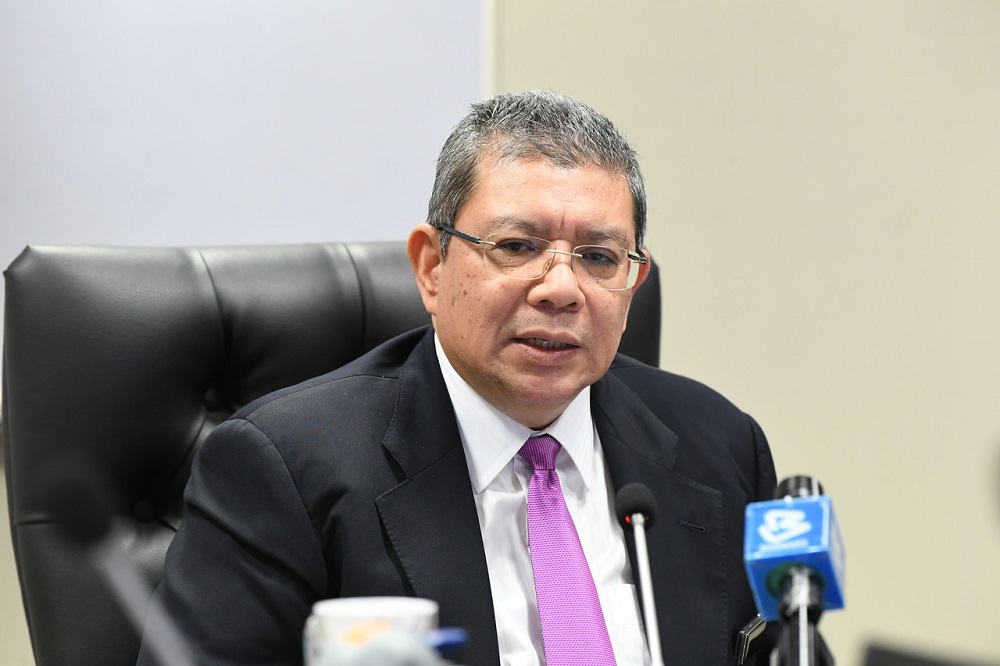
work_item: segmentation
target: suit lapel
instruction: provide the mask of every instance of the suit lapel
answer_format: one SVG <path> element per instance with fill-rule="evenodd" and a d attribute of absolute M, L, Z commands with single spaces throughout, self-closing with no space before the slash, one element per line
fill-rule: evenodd
<path fill-rule="evenodd" d="M 469 634 L 469 644 L 454 657 L 465 663 L 499 663 L 499 656 L 495 620 L 487 566 L 469 473 L 454 414 L 435 354 L 432 337 L 428 332 L 401 369 L 399 402 L 382 447 L 401 469 L 405 478 L 399 485 L 377 498 L 376 505 L 391 547 L 416 596 L 437 600 L 440 605 L 440 625 L 464 628 Z"/>
<path fill-rule="evenodd" d="M 592 410 L 615 493 L 627 483 L 638 482 L 650 487 L 658 504 L 658 514 L 646 533 L 664 661 L 668 663 L 724 663 L 730 657 L 726 601 L 725 539 L 721 493 L 676 473 L 674 469 L 680 450 L 678 436 L 652 414 L 642 401 L 626 386 L 609 374 L 593 386 L 592 393 Z M 630 530 L 626 536 L 632 570 L 639 588 L 634 538 Z M 705 638 L 692 641 L 692 636 Z"/>

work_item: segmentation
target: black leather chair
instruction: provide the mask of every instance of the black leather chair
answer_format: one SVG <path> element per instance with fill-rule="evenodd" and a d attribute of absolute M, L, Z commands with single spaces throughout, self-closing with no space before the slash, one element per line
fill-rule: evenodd
<path fill-rule="evenodd" d="M 372 243 L 198 248 L 28 247 L 7 269 L 3 369 L 3 438 L 12 538 L 34 655 L 39 666 L 115 666 L 135 663 L 140 638 L 97 569 L 77 546 L 63 538 L 51 512 L 51 498 L 40 492 L 57 461 L 84 452 L 116 488 L 113 525 L 107 545 L 137 564 L 151 589 L 160 579 L 166 550 L 182 518 L 182 493 L 194 454 L 214 426 L 244 404 L 265 393 L 339 367 L 400 332 L 428 323 L 401 243 Z M 651 364 L 659 364 L 660 296 L 656 266 L 633 304 L 622 351 Z"/>

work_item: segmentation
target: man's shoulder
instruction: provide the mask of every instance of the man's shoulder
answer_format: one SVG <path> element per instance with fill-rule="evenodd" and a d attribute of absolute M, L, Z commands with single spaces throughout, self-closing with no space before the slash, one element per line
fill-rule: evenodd
<path fill-rule="evenodd" d="M 313 404 L 329 409 L 356 409 L 360 403 L 369 403 L 377 400 L 388 391 L 394 392 L 403 368 L 427 334 L 426 327 L 410 331 L 381 344 L 346 365 L 296 384 L 271 392 L 252 401 L 235 413 L 234 418 L 253 419 L 275 410 L 308 413 Z"/>
<path fill-rule="evenodd" d="M 704 383 L 692 378 L 655 367 L 618 353 L 608 372 L 613 382 L 620 382 L 656 413 L 665 409 L 675 414 L 684 413 L 692 417 L 716 417 L 723 414 L 742 415 L 742 411 L 720 392 Z"/>
<path fill-rule="evenodd" d="M 708 399 L 725 399 L 720 393 L 709 386 L 695 379 L 652 366 L 622 354 L 617 354 L 607 373 L 634 389 L 643 389 L 647 387 L 654 387 L 661 390 L 674 391 L 695 395 L 700 395 Z"/>

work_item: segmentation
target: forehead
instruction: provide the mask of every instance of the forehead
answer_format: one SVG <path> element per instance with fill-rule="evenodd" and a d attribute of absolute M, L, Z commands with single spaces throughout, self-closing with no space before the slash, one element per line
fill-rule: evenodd
<path fill-rule="evenodd" d="M 493 233 L 522 233 L 544 238 L 573 240 L 582 243 L 615 243 L 628 247 L 634 244 L 635 235 L 632 197 L 628 181 L 624 175 L 591 164 L 569 167 L 558 165 L 547 159 L 500 158 L 489 157 L 477 166 L 476 181 L 472 194 L 457 216 L 455 221 L 469 224 L 466 231 L 486 235 Z"/>

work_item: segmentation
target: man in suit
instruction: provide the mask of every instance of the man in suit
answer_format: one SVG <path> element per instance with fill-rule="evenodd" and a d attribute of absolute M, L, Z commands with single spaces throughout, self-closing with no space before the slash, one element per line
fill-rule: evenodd
<path fill-rule="evenodd" d="M 583 104 L 553 93 L 506 94 L 475 105 L 447 140 L 439 159 L 427 222 L 412 230 L 407 247 L 420 293 L 434 325 L 398 337 L 344 368 L 253 402 L 216 429 L 197 456 L 186 493 L 186 518 L 168 552 L 164 579 L 156 596 L 179 625 L 200 662 L 211 664 L 300 664 L 302 628 L 314 602 L 329 597 L 411 595 L 438 601 L 441 625 L 466 628 L 470 641 L 453 660 L 467 664 L 598 663 L 589 653 L 556 657 L 556 651 L 608 645 L 600 663 L 649 664 L 636 583 L 634 542 L 618 525 L 612 510 L 615 491 L 631 481 L 647 484 L 657 499 L 659 515 L 647 538 L 665 663 L 690 665 L 731 664 L 734 633 L 756 613 L 742 565 L 743 510 L 746 503 L 772 498 L 776 478 L 767 441 L 755 422 L 712 389 L 616 354 L 632 295 L 647 276 L 645 193 L 635 154 L 610 121 Z M 583 554 L 585 586 L 596 593 L 596 621 L 577 628 L 585 636 L 553 648 L 559 638 L 544 614 L 550 609 L 584 617 L 583 591 L 550 588 L 532 557 L 544 548 L 533 530 L 536 464 L 525 451 L 530 440 L 550 443 L 575 555 Z M 144 650 L 138 663 L 153 663 Z"/>

